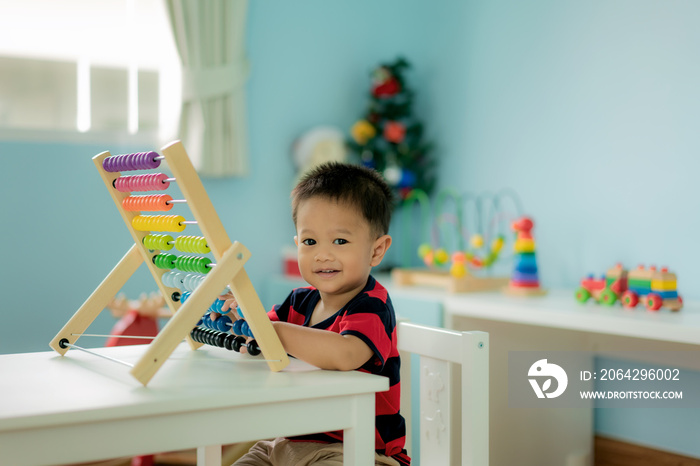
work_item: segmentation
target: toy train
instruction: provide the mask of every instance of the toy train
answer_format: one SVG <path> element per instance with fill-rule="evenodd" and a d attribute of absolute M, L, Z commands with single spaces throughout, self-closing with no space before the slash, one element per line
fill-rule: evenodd
<path fill-rule="evenodd" d="M 598 280 L 591 275 L 581 280 L 580 286 L 575 295 L 577 302 L 584 303 L 592 298 L 597 302 L 604 305 L 612 305 L 619 300 L 625 308 L 635 308 L 641 299 L 646 308 L 653 311 L 658 311 L 662 306 L 673 311 L 679 311 L 683 305 L 683 301 L 677 290 L 677 279 L 675 274 L 670 272 L 665 267 L 658 270 L 654 266 L 647 268 L 641 265 L 637 268 L 628 272 L 620 263 L 610 269 Z"/>

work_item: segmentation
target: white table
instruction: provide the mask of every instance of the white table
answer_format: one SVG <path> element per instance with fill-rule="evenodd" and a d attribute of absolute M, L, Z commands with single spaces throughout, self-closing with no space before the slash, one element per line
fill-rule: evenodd
<path fill-rule="evenodd" d="M 658 355 L 648 355 L 649 361 L 700 370 L 700 361 L 694 355 L 700 347 L 700 303 L 687 303 L 681 311 L 675 313 L 663 308 L 656 313 L 639 306 L 634 309 L 625 309 L 620 306 L 608 307 L 591 302 L 584 304 L 576 302 L 573 290 L 555 290 L 542 297 L 520 298 L 497 293 L 479 293 L 446 295 L 443 300 L 446 327 L 464 330 L 482 330 L 490 333 L 490 375 L 491 379 L 490 410 L 491 465 L 496 466 L 516 464 L 537 466 L 548 465 L 582 466 L 591 464 L 593 443 L 593 409 L 521 409 L 508 407 L 507 379 L 508 353 L 512 351 L 590 351 L 592 365 L 593 355 L 604 355 L 622 351 L 658 351 Z M 687 358 L 679 361 L 677 352 L 671 362 L 662 351 L 685 352 Z"/>
<path fill-rule="evenodd" d="M 273 373 L 261 359 L 207 346 L 192 352 L 186 344 L 182 344 L 145 388 L 128 374 L 129 368 L 73 349 L 64 358 L 53 352 L 0 355 L 0 464 L 18 466 L 91 461 L 117 457 L 198 448 L 198 463 L 214 464 L 221 458 L 217 445 L 283 436 L 343 429 L 345 464 L 360 465 L 374 464 L 375 393 L 388 390 L 388 379 L 356 371 L 342 372 L 317 370 L 295 359 L 283 372 Z M 144 352 L 142 346 L 97 349 L 99 353 L 132 363 Z"/>

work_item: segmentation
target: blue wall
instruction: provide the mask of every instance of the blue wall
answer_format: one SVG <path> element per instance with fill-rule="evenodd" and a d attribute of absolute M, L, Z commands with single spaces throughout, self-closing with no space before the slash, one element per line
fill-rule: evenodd
<path fill-rule="evenodd" d="M 700 122 L 700 30 L 696 26 L 700 4 L 692 1 L 622 0 L 602 2 L 559 0 L 381 1 L 327 2 L 316 0 L 302 2 L 250 3 L 247 39 L 252 71 L 248 87 L 248 114 L 252 175 L 242 179 L 205 180 L 205 186 L 231 237 L 245 243 L 254 254 L 247 269 L 257 287 L 263 287 L 267 275 L 279 271 L 279 251 L 293 236 L 287 198 L 294 174 L 288 148 L 301 132 L 321 123 L 347 128 L 364 112 L 369 73 L 375 64 L 405 54 L 415 67 L 408 78 L 417 92 L 416 110 L 439 149 L 441 186 L 472 192 L 495 191 L 508 186 L 517 191 L 534 220 L 543 283 L 549 287 L 573 287 L 586 272 L 600 273 L 615 262 L 667 265 L 679 275 L 679 289 L 686 298 L 700 299 L 700 270 L 697 266 L 700 195 L 697 127 Z M 130 239 L 89 159 L 104 149 L 116 153 L 145 149 L 133 144 L 94 144 L 0 141 L 0 193 L 3 199 L 0 231 L 2 311 L 0 315 L 0 353 L 44 350 L 51 338 L 130 246 Z M 658 443 L 638 435 L 638 413 L 602 413 L 596 427 L 604 433 L 700 456 L 698 445 Z M 656 429 L 697 431 L 698 423 L 687 414 L 660 410 L 643 416 Z M 124 288 L 130 296 L 156 289 L 143 269 Z M 107 315 L 95 324 L 106 332 L 114 321 Z"/>
<path fill-rule="evenodd" d="M 700 33 L 694 22 L 700 15 L 699 2 L 618 1 L 610 2 L 556 1 L 521 1 L 470 2 L 462 18 L 463 55 L 453 65 L 463 82 L 456 101 L 448 106 L 442 95 L 441 115 L 454 123 L 439 139 L 444 148 L 441 183 L 477 192 L 507 187 L 517 190 L 534 221 L 543 281 L 548 287 L 571 287 L 587 272 L 601 273 L 615 263 L 668 265 L 679 277 L 679 290 L 686 298 L 700 298 L 699 244 L 695 237 L 700 225 L 700 185 L 696 182 L 700 167 L 696 129 L 700 121 L 700 62 L 696 59 L 700 46 Z"/>

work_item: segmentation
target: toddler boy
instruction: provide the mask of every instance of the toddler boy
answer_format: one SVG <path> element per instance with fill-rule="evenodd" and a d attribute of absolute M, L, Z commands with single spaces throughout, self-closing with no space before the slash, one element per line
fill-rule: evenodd
<path fill-rule="evenodd" d="M 315 168 L 303 177 L 292 192 L 292 215 L 296 230 L 295 242 L 298 248 L 298 263 L 303 278 L 310 286 L 293 290 L 283 303 L 275 306 L 268 314 L 286 352 L 292 356 L 324 369 L 341 370 L 357 370 L 389 377 L 390 391 L 376 394 L 375 458 L 378 465 L 410 465 L 410 460 L 405 450 L 405 422 L 399 411 L 400 400 L 399 359 L 396 338 L 396 322 L 393 308 L 386 289 L 371 276 L 371 269 L 380 264 L 392 241 L 388 233 L 392 207 L 392 193 L 382 177 L 375 171 L 359 166 L 337 163 L 328 163 Z M 301 465 L 342 464 L 342 431 L 337 431 L 257 442 L 235 465 L 263 465 L 278 464 Z M 228 305 L 234 305 L 234 299 L 229 299 Z"/>

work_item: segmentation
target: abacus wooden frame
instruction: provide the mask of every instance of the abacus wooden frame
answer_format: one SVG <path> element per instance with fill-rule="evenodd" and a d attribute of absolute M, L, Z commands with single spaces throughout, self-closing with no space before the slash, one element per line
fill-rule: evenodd
<path fill-rule="evenodd" d="M 167 270 L 157 268 L 151 260 L 159 251 L 148 251 L 141 240 L 149 233 L 135 230 L 132 225 L 132 219 L 140 213 L 123 210 L 122 201 L 131 194 L 117 191 L 112 183 L 120 176 L 120 172 L 107 172 L 102 168 L 103 160 L 111 155 L 108 150 L 93 157 L 93 161 L 116 205 L 135 243 L 53 339 L 49 346 L 63 356 L 70 348 L 61 346 L 61 341 L 67 341 L 73 345 L 142 263 L 146 263 L 173 316 L 147 348 L 145 353 L 133 367 L 130 373 L 145 386 L 184 338 L 193 350 L 202 345 L 190 339 L 189 334 L 207 309 L 226 285 L 230 287 L 249 324 L 269 368 L 273 371 L 280 371 L 289 364 L 289 359 L 243 266 L 251 256 L 249 250 L 239 242 L 231 242 L 181 142 L 176 141 L 160 149 L 177 182 L 216 260 L 216 266 L 207 274 L 205 279 L 184 304 L 173 300 L 173 293 L 181 291 L 165 286 L 160 278 Z"/>

